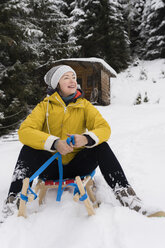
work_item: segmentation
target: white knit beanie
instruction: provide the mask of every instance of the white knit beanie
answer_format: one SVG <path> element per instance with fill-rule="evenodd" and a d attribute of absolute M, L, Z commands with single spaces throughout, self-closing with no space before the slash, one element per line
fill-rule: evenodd
<path fill-rule="evenodd" d="M 61 66 L 56 66 L 52 68 L 48 71 L 44 77 L 44 80 L 46 84 L 50 86 L 54 89 L 56 89 L 57 86 L 61 77 L 65 74 L 64 73 L 72 71 L 76 77 L 76 73 L 70 66 L 64 65 L 59 65 Z"/>

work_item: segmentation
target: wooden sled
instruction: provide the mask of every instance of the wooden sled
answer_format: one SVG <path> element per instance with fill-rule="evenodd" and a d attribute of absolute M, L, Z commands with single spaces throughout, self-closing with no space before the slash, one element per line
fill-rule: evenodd
<path fill-rule="evenodd" d="M 94 185 L 94 181 L 91 176 L 87 176 L 83 179 L 82 179 L 78 176 L 73 180 L 63 180 L 63 183 L 62 188 L 66 187 L 73 187 L 69 185 L 69 183 L 73 182 L 77 184 L 79 191 L 79 192 L 74 195 L 73 199 L 77 202 L 81 197 L 85 195 L 85 188 L 87 192 L 87 199 L 83 200 L 87 211 L 89 216 L 94 215 L 95 213 L 94 208 L 97 208 L 99 204 L 97 203 L 96 198 L 93 191 Z M 34 190 L 35 193 L 38 194 L 39 200 L 39 205 L 41 205 L 48 189 L 53 188 L 58 189 L 58 182 L 56 181 L 46 181 L 46 182 L 40 179 L 39 179 L 37 184 Z M 34 194 L 27 194 L 29 185 L 29 178 L 25 178 L 23 182 L 22 193 L 28 200 L 28 202 L 31 202 L 35 199 Z M 21 198 L 20 199 L 20 203 L 18 212 L 18 216 L 22 216 L 26 218 L 27 217 L 26 212 L 26 201 Z"/>

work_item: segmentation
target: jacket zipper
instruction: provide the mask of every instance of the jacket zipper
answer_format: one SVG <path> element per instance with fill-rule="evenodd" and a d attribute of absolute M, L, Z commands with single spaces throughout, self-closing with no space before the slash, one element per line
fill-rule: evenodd
<path fill-rule="evenodd" d="M 60 101 L 60 103 L 64 108 L 64 114 L 66 112 L 67 108 L 57 97 L 54 98 L 56 98 L 59 103 Z"/>
<path fill-rule="evenodd" d="M 55 97 L 58 102 L 64 107 L 64 115 L 66 113 L 67 107 L 67 106 L 66 106 L 56 97 Z M 46 115 L 47 119 L 47 124 L 49 132 L 50 133 L 48 121 L 48 111 Z M 74 106 L 79 104 L 82 102 L 76 104 L 72 105 L 74 104 L 70 105 L 70 106 Z M 62 128 L 63 126 L 63 121 L 61 126 Z M 48 109 L 47 108 L 47 110 L 48 110 Z M 69 107 L 69 106 L 68 106 L 68 107 Z"/>

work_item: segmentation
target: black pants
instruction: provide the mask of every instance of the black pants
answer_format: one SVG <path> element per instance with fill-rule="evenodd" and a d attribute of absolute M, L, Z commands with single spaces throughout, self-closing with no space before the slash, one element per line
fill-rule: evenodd
<path fill-rule="evenodd" d="M 106 142 L 92 148 L 85 148 L 78 153 L 72 161 L 68 164 L 63 166 L 63 179 L 70 178 L 74 178 L 78 175 L 80 176 L 84 176 L 90 173 L 99 165 L 101 172 L 109 186 L 114 189 L 117 184 L 122 187 L 127 187 L 129 184 L 123 171 L 120 164 L 112 151 L 109 146 Z M 21 191 L 22 187 L 22 182 L 25 177 L 31 177 L 37 169 L 39 169 L 43 163 L 49 159 L 52 155 L 51 153 L 46 151 L 40 150 L 36 150 L 30 147 L 24 145 L 21 151 L 14 171 L 13 176 L 12 182 L 9 190 L 9 194 L 17 195 Z M 40 177 L 47 179 L 53 179 L 55 180 L 59 178 L 59 176 L 57 160 L 54 160 L 48 167 L 41 175 Z"/>

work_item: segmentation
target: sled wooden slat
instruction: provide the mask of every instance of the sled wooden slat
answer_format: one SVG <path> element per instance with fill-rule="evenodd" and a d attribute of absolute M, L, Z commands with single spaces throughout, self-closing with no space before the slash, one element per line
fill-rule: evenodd
<path fill-rule="evenodd" d="M 18 216 L 22 216 L 26 218 L 27 217 L 26 214 L 26 202 L 20 198 L 20 203 L 19 207 Z M 26 196 L 27 196 L 27 190 L 29 186 L 29 178 L 25 178 L 23 181 L 22 194 Z"/>
<path fill-rule="evenodd" d="M 89 216 L 94 215 L 95 215 L 95 212 L 91 203 L 88 197 L 86 197 L 88 198 L 84 200 L 85 206 L 87 210 Z M 82 197 L 85 193 L 85 190 L 80 177 L 78 176 L 77 175 L 76 180 L 77 184 L 81 195 Z"/>

